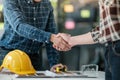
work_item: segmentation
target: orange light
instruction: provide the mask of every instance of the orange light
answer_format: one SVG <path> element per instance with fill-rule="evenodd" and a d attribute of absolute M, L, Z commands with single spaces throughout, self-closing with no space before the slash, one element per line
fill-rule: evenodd
<path fill-rule="evenodd" d="M 65 6 L 64 4 L 64 12 L 69 13 L 74 12 L 74 6 L 70 4 L 66 4 Z"/>

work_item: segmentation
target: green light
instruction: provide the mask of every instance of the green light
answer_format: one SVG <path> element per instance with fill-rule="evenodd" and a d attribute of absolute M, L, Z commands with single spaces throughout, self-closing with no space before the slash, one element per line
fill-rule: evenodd
<path fill-rule="evenodd" d="M 88 10 L 81 10 L 80 13 L 81 17 L 84 18 L 89 18 L 90 16 L 90 11 Z"/>
<path fill-rule="evenodd" d="M 2 11 L 3 7 L 3 5 L 0 5 L 0 11 Z"/>
<path fill-rule="evenodd" d="M 4 25 L 5 24 L 0 22 L 0 30 L 2 30 L 4 26 Z"/>

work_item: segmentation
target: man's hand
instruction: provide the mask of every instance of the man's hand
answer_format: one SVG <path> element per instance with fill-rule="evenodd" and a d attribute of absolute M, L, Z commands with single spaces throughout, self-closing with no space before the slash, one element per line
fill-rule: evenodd
<path fill-rule="evenodd" d="M 53 66 L 50 70 L 50 71 L 55 72 L 57 72 L 56 68 L 60 67 L 58 68 L 61 68 L 59 69 L 66 68 L 67 71 L 67 66 L 62 64 L 57 64 Z"/>
<path fill-rule="evenodd" d="M 69 42 L 71 35 L 70 34 L 62 33 L 58 33 L 57 36 L 61 36 L 63 39 L 69 43 Z"/>
<path fill-rule="evenodd" d="M 68 42 L 68 43 L 71 47 L 76 46 L 74 44 L 74 40 L 72 36 L 70 34 L 60 33 L 56 36 L 61 36 L 64 40 Z"/>
<path fill-rule="evenodd" d="M 61 36 L 60 37 L 58 33 L 58 35 L 52 34 L 51 37 L 50 41 L 53 42 L 53 47 L 58 50 L 61 51 L 67 51 L 71 49 L 71 47 L 68 43 L 66 39 L 65 41 Z"/>

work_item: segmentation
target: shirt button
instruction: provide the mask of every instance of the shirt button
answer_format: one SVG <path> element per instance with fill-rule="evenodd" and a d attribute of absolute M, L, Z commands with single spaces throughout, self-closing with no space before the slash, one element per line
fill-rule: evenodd
<path fill-rule="evenodd" d="M 35 7 L 32 8 L 35 10 Z"/>
<path fill-rule="evenodd" d="M 30 3 L 30 1 L 27 2 Z"/>
<path fill-rule="evenodd" d="M 31 50 L 28 51 L 31 52 Z"/>
<path fill-rule="evenodd" d="M 47 39 L 45 42 L 48 43 Z"/>
<path fill-rule="evenodd" d="M 34 22 L 36 19 L 37 18 L 33 18 Z"/>

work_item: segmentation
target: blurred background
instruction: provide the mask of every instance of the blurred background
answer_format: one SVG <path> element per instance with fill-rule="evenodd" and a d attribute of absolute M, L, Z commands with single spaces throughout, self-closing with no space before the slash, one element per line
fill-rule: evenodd
<path fill-rule="evenodd" d="M 54 14 L 56 22 L 58 29 L 58 31 L 64 33 L 68 33 L 72 35 L 73 36 L 86 33 L 87 32 L 91 31 L 91 29 L 97 26 L 99 21 L 99 9 L 97 0 L 50 0 L 53 6 L 54 10 Z M 105 47 L 100 44 L 96 44 L 94 45 L 84 45 L 74 46 L 70 51 L 64 52 L 60 52 L 60 62 L 63 64 L 67 65 L 69 70 L 81 70 L 81 66 L 83 65 L 90 64 L 97 64 L 99 66 L 99 70 L 104 71 L 104 59 Z M 3 9 L 2 4 L 2 0 L 0 0 L 0 37 L 1 37 L 4 31 L 4 21 L 3 16 L 4 16 L 2 12 Z M 44 45 L 43 48 L 43 66 L 47 69 L 49 68 L 47 58 L 45 47 Z"/>

